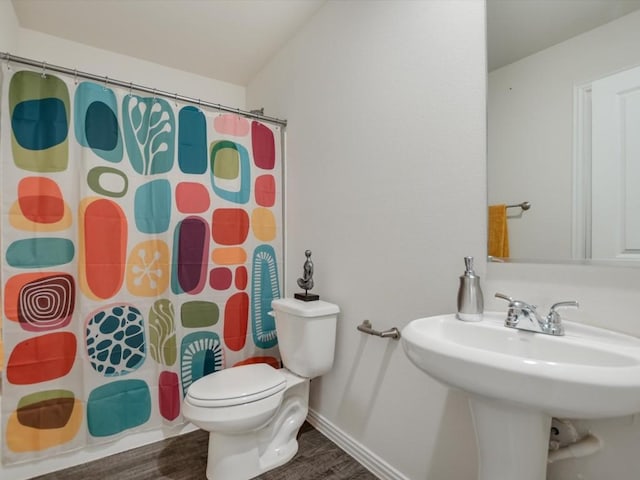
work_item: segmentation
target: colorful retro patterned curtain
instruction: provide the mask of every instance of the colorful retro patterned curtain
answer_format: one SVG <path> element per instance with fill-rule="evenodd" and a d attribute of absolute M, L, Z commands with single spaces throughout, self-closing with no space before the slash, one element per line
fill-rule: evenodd
<path fill-rule="evenodd" d="M 144 97 L 91 82 L 74 82 L 59 75 L 3 68 L 1 125 L 2 265 L 3 335 L 5 354 L 2 395 L 3 463 L 10 464 L 107 441 L 132 431 L 182 423 L 181 401 L 188 386 L 203 375 L 233 365 L 263 361 L 278 365 L 276 329 L 269 312 L 271 300 L 280 296 L 282 234 L 280 128 L 232 115 L 209 112 L 151 96 Z"/>

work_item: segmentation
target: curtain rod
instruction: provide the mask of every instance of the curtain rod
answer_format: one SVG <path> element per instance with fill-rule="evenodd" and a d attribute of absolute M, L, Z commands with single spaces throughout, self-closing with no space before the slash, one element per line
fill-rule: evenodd
<path fill-rule="evenodd" d="M 36 61 L 28 58 L 12 55 L 7 52 L 3 53 L 0 52 L 0 60 L 6 60 L 8 64 L 12 62 L 27 65 L 38 68 L 42 68 L 44 74 L 47 70 L 68 75 L 105 83 L 105 85 L 113 85 L 128 89 L 163 97 L 179 101 L 230 113 L 234 113 L 242 116 L 275 124 L 286 127 L 288 121 L 250 111 L 246 111 L 198 99 L 164 91 L 130 82 L 126 82 L 105 76 L 101 76 L 64 67 Z"/>

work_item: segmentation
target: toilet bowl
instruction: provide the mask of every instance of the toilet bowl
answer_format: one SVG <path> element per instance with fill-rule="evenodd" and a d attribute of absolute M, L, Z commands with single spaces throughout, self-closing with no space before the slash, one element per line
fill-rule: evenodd
<path fill-rule="evenodd" d="M 209 433 L 209 446 L 206 475 L 209 480 L 247 480 L 288 462 L 298 450 L 296 436 L 308 413 L 309 389 L 310 379 L 328 372 L 332 368 L 334 354 L 336 321 L 339 310 L 337 306 L 323 301 L 307 302 L 291 299 L 279 299 L 272 302 L 281 356 L 285 368 L 276 369 L 269 365 L 260 363 L 228 368 L 200 378 L 188 387 L 183 404 L 183 414 L 186 419 Z"/>

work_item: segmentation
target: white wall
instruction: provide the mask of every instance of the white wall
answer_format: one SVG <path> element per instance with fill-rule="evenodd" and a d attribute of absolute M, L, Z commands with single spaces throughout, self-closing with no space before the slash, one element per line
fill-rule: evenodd
<path fill-rule="evenodd" d="M 488 85 L 488 155 L 489 204 L 531 202 L 533 206 L 519 218 L 509 219 L 511 258 L 571 259 L 573 151 L 573 91 L 575 87 L 624 69 L 640 64 L 640 10 L 624 17 L 490 73 Z"/>
<path fill-rule="evenodd" d="M 312 382 L 311 408 L 408 479 L 440 479 L 475 480 L 476 452 L 466 399 L 457 393 L 450 392 L 409 363 L 398 342 L 364 335 L 355 329 L 367 317 L 375 328 L 403 327 L 413 318 L 453 311 L 464 255 L 485 256 L 485 60 L 484 1 L 467 1 L 385 1 L 379 2 L 329 1 L 248 86 L 248 103 L 264 105 L 269 113 L 288 119 L 287 136 L 287 294 L 291 295 L 301 272 L 305 248 L 314 251 L 316 293 L 341 307 L 335 364 L 332 372 Z"/>
<path fill-rule="evenodd" d="M 0 51 L 9 53 L 91 73 L 151 87 L 242 109 L 246 108 L 245 95 L 246 91 L 244 87 L 184 72 L 149 62 L 80 44 L 19 27 L 11 2 L 0 0 Z M 169 431 L 154 430 L 130 435 L 110 444 L 81 450 L 49 459 L 11 466 L 0 466 L 0 479 L 22 480 L 134 448 L 149 443 L 158 441 L 168 436 L 194 430 L 193 426 L 189 425 L 181 429 Z M 20 68 L 17 64 L 11 68 Z"/>
<path fill-rule="evenodd" d="M 217 103 L 241 109 L 245 108 L 245 91 L 244 87 L 189 73 L 150 62 L 81 44 L 31 30 L 20 28 L 17 48 L 16 55 L 95 74 L 147 86 L 161 90 Z"/>
<path fill-rule="evenodd" d="M 17 42 L 19 26 L 15 12 L 12 3 L 8 1 L 0 1 L 0 52 L 4 53 L 7 52 L 12 52 L 17 46 Z"/>

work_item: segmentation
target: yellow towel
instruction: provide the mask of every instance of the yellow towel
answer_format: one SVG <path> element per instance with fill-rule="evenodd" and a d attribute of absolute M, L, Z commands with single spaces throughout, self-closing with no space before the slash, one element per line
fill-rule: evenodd
<path fill-rule="evenodd" d="M 505 204 L 489 205 L 488 238 L 488 255 L 496 257 L 505 258 L 509 258 L 509 240 L 508 236 L 506 206 Z"/>

